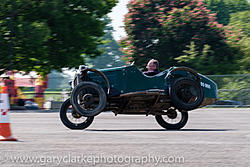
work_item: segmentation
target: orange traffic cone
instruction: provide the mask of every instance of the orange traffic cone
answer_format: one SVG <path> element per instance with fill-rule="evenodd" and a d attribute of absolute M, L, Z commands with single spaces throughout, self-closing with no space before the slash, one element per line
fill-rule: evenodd
<path fill-rule="evenodd" d="M 8 97 L 7 88 L 5 85 L 3 88 L 2 86 L 2 93 L 0 93 L 0 141 L 16 141 L 18 140 L 11 136 L 10 121 L 9 117 L 10 111 L 9 101 Z"/>

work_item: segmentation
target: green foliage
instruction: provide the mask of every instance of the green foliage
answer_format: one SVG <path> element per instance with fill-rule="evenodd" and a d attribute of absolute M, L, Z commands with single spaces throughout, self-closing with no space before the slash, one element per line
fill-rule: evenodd
<path fill-rule="evenodd" d="M 235 50 L 238 50 L 238 54 L 236 55 L 237 59 L 238 59 L 236 63 L 237 67 L 237 73 L 250 73 L 250 39 L 249 34 L 247 34 L 243 31 L 237 27 L 233 26 L 229 26 L 225 27 L 225 30 L 227 38 L 227 42 L 230 47 Z"/>
<path fill-rule="evenodd" d="M 232 14 L 230 20 L 229 26 L 233 26 L 238 28 L 242 30 L 242 31 L 246 36 L 250 37 L 250 10 L 246 10 L 248 11 L 239 12 Z"/>
<path fill-rule="evenodd" d="M 121 60 L 122 54 L 123 53 L 119 50 L 120 48 L 119 44 L 115 41 L 112 35 L 113 30 L 114 31 L 112 26 L 111 25 L 111 20 L 107 17 L 105 17 L 105 21 L 107 24 L 107 25 L 104 30 L 105 34 L 103 38 L 107 43 L 103 45 L 100 46 L 100 48 L 104 50 L 104 53 L 96 58 L 90 59 L 87 60 L 87 63 L 94 68 L 99 68 L 99 69 L 111 67 L 117 67 L 122 66 L 126 63 L 125 62 Z"/>
<path fill-rule="evenodd" d="M 103 30 L 105 26 L 105 22 L 103 21 L 102 17 L 108 13 L 118 0 L 97 0 L 91 1 L 87 0 L 77 1 L 70 0 L 66 1 L 56 0 L 42 0 L 38 1 L 34 0 L 15 0 L 12 6 L 11 0 L 0 0 L 0 60 L 0 71 L 2 72 L 10 67 L 8 65 L 11 40 L 11 21 L 13 26 L 13 51 L 14 55 L 12 61 L 12 68 L 16 70 L 27 71 L 35 70 L 41 74 L 47 74 L 53 69 L 60 71 L 62 67 L 75 67 L 81 64 L 84 64 L 86 55 L 92 57 L 96 57 L 102 53 L 98 46 L 103 43 L 102 37 L 104 34 Z"/>
<path fill-rule="evenodd" d="M 242 38 L 239 42 L 239 43 L 241 50 L 243 53 L 242 59 L 239 60 L 240 70 L 241 73 L 250 73 L 250 37 L 246 37 Z"/>
<path fill-rule="evenodd" d="M 229 23 L 230 17 L 231 14 L 234 13 L 242 11 L 250 10 L 250 5 L 248 1 L 249 0 L 204 0 L 202 1 L 206 4 L 207 8 L 211 10 L 212 12 L 217 13 L 217 21 L 222 24 L 225 25 L 226 25 Z"/>
<path fill-rule="evenodd" d="M 182 51 L 185 53 L 185 54 L 179 57 L 175 58 L 175 60 L 177 60 L 179 62 L 185 62 L 194 61 L 199 54 L 199 53 L 196 48 L 195 45 L 195 44 L 192 40 L 190 44 L 190 45 L 185 46 L 189 49 L 187 50 Z"/>
<path fill-rule="evenodd" d="M 250 16 L 250 6 L 249 1 L 245 0 L 205 0 L 204 2 L 206 3 L 208 8 L 212 10 L 213 12 L 217 12 L 217 18 L 218 22 L 223 24 L 225 25 L 229 25 L 226 29 L 227 42 L 230 46 L 232 49 L 233 47 L 235 51 L 236 50 L 240 49 L 241 50 L 237 53 L 238 59 L 237 63 L 238 67 L 237 73 L 249 73 L 250 71 Z"/>
<path fill-rule="evenodd" d="M 239 48 L 232 48 L 227 42 L 227 37 L 223 25 L 216 23 L 216 14 L 211 14 L 211 11 L 206 8 L 204 3 L 200 0 L 170 0 L 172 1 L 158 0 L 153 1 L 147 0 L 135 0 L 130 2 L 128 6 L 129 12 L 125 18 L 125 29 L 128 35 L 127 37 L 121 40 L 121 44 L 123 47 L 123 51 L 126 55 L 126 61 L 134 61 L 140 67 L 145 67 L 148 60 L 152 58 L 160 60 L 160 68 L 165 69 L 171 66 L 188 66 L 195 69 L 199 69 L 199 72 L 206 74 L 216 74 L 235 73 L 237 68 L 237 61 L 240 59 L 236 56 L 239 52 Z M 195 45 L 195 55 L 189 53 L 188 56 L 185 52 L 188 50 L 192 51 L 188 46 L 192 40 Z M 179 60 L 191 55 L 191 57 L 183 62 Z M 183 50 L 185 57 L 177 58 L 183 56 Z"/>
<path fill-rule="evenodd" d="M 187 50 L 184 50 L 184 55 L 180 56 L 174 59 L 176 60 L 180 63 L 185 62 L 186 64 L 190 64 L 190 66 L 194 66 L 197 71 L 201 71 L 204 73 L 209 73 L 211 67 L 211 69 L 212 69 L 216 68 L 216 64 L 213 63 L 213 57 L 209 55 L 211 54 L 209 53 L 213 52 L 209 49 L 212 48 L 208 45 L 204 45 L 204 46 L 201 53 L 199 53 L 198 49 L 193 41 L 191 41 L 190 45 L 188 45 L 186 46 Z M 207 68 L 208 66 L 209 64 L 209 68 Z"/>

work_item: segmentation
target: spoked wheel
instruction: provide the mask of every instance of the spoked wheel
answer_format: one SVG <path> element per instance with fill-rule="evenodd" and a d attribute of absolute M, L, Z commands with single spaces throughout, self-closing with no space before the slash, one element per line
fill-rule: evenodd
<path fill-rule="evenodd" d="M 67 99 L 62 105 L 60 109 L 60 118 L 63 124 L 70 129 L 76 129 L 81 130 L 86 128 L 90 126 L 94 119 L 94 117 L 86 117 L 82 116 L 75 111 L 72 106 L 70 102 L 70 99 Z"/>
<path fill-rule="evenodd" d="M 183 77 L 185 78 L 180 78 L 174 81 L 174 82 L 170 88 L 169 93 L 170 91 L 170 96 L 173 106 L 181 110 L 191 110 L 195 109 L 200 106 L 203 101 L 204 97 L 204 95 L 202 87 L 201 88 L 200 83 L 192 79 Z"/>
<path fill-rule="evenodd" d="M 83 83 L 79 83 L 73 90 L 71 96 L 71 102 L 73 106 L 80 115 L 87 117 L 91 116 L 95 116 L 99 114 L 99 113 L 103 111 L 106 105 L 107 99 L 106 94 L 103 89 L 102 87 L 101 87 L 97 84 L 93 82 L 81 82 Z"/>
<path fill-rule="evenodd" d="M 184 127 L 186 124 L 188 120 L 188 112 L 181 112 L 177 110 L 173 109 L 169 109 L 167 112 L 167 115 L 156 115 L 155 117 L 158 124 L 164 128 L 168 130 L 178 130 Z"/>

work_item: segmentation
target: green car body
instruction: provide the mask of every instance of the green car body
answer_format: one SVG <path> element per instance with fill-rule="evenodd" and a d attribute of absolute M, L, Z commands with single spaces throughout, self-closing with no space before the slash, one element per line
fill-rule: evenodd
<path fill-rule="evenodd" d="M 145 76 L 136 66 L 133 65 L 129 66 L 104 69 L 98 70 L 106 76 L 110 84 L 111 90 L 114 90 L 115 95 L 120 94 L 124 94 L 134 92 L 151 90 L 158 89 L 164 90 L 167 95 L 168 92 L 168 87 L 170 87 L 174 80 L 181 77 L 189 77 L 195 79 L 195 76 L 186 71 L 175 71 L 169 76 L 167 76 L 169 72 L 178 67 L 172 67 L 154 76 Z M 217 99 L 217 86 L 215 82 L 203 75 L 199 74 L 200 80 L 200 84 L 203 89 L 205 99 L 206 98 L 213 99 Z M 104 88 L 106 87 L 104 80 L 98 75 L 94 73 L 90 74 L 91 81 L 95 82 L 99 84 Z"/>

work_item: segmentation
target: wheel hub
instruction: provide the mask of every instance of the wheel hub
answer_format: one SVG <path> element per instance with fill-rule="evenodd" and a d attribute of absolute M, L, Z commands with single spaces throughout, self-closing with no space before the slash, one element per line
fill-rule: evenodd
<path fill-rule="evenodd" d="M 78 119 L 82 116 L 74 110 L 72 112 L 72 116 L 77 119 Z"/>
<path fill-rule="evenodd" d="M 94 98 L 92 94 L 85 94 L 83 97 L 83 104 L 87 107 L 94 103 Z"/>
<path fill-rule="evenodd" d="M 192 92 L 191 92 L 190 88 L 186 87 L 182 87 L 184 88 L 180 89 L 179 95 L 180 99 L 181 99 L 185 102 L 188 102 L 193 96 Z"/>
<path fill-rule="evenodd" d="M 173 119 L 177 118 L 177 114 L 178 115 L 176 111 L 177 110 L 171 109 L 170 108 L 167 112 L 167 116 L 171 119 Z"/>

